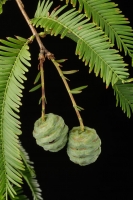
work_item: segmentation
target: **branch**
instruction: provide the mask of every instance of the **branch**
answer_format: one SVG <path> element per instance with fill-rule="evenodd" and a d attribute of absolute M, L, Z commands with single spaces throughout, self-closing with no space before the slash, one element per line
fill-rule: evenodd
<path fill-rule="evenodd" d="M 24 11 L 24 6 L 21 0 L 16 0 L 16 2 L 20 10 L 26 21 L 28 25 L 31 30 L 31 31 L 35 37 L 40 48 L 40 53 L 44 55 L 45 53 L 45 56 L 49 59 L 55 58 L 54 57 L 54 55 L 46 49 L 41 40 L 36 30 L 32 24 L 31 23 L 30 19 L 27 14 L 25 10 Z"/>
<path fill-rule="evenodd" d="M 49 59 L 54 59 L 54 55 L 46 49 L 41 40 L 39 35 L 33 25 L 32 25 L 30 20 L 24 8 L 24 6 L 21 0 L 16 0 L 16 2 L 19 8 L 27 23 L 29 27 L 30 28 L 33 35 L 35 37 L 40 48 L 39 58 L 38 58 L 40 62 L 39 63 L 40 70 L 41 74 L 41 78 L 42 92 L 42 121 L 46 120 L 45 119 L 45 97 L 44 80 L 44 73 L 43 64 L 45 60 L 45 56 L 46 57 Z M 31 40 L 34 38 L 32 37 L 29 39 Z"/>
<path fill-rule="evenodd" d="M 84 126 L 83 121 L 79 112 L 77 108 L 77 105 L 73 96 L 71 92 L 70 93 L 70 88 L 64 76 L 62 71 L 59 66 L 61 65 L 56 61 L 57 60 L 52 59 L 51 60 L 55 66 L 64 83 L 64 84 L 69 95 L 71 100 L 77 116 L 80 124 L 81 131 L 84 131 Z"/>
<path fill-rule="evenodd" d="M 43 64 L 45 60 L 45 59 L 44 55 L 40 53 L 39 56 L 39 58 L 38 58 L 40 61 L 39 66 L 41 75 L 41 79 L 42 93 L 42 98 L 41 96 L 42 104 L 42 121 L 45 121 L 45 94 L 44 79 L 44 73 Z"/>

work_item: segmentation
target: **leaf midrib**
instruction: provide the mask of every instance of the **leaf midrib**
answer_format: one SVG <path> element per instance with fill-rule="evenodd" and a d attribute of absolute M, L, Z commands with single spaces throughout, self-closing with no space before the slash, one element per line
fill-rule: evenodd
<path fill-rule="evenodd" d="M 124 98 L 127 103 L 127 104 L 131 105 L 129 106 L 133 108 L 133 104 L 131 103 L 130 102 L 125 96 L 124 94 L 123 96 L 123 94 L 118 88 L 116 84 L 115 86 L 117 93 L 118 93 Z"/>
<path fill-rule="evenodd" d="M 79 36 L 77 36 L 79 35 L 75 33 L 77 32 L 75 32 L 71 29 L 70 29 L 60 22 L 59 23 L 58 19 L 54 20 L 53 18 L 45 17 L 36 17 L 34 18 L 38 19 L 38 21 L 43 18 L 45 20 L 46 19 L 50 21 L 50 20 L 61 25 L 65 28 L 69 30 L 68 31 L 72 32 L 75 36 L 81 40 L 86 44 L 85 40 Z M 109 64 L 98 54 L 97 54 L 95 50 L 88 45 L 90 44 L 87 44 L 88 47 L 102 60 L 106 65 L 107 66 L 108 66 L 110 70 L 114 73 L 119 80 L 124 81 L 124 79 L 120 78 L 118 74 L 116 73 L 115 72 L 110 66 L 111 65 L 107 65 Z"/>
<path fill-rule="evenodd" d="M 14 59 L 14 63 L 12 67 L 11 66 L 11 71 L 9 76 L 7 82 L 5 89 L 5 91 L 3 97 L 3 102 L 1 108 L 2 106 L 1 115 L 1 133 L 3 132 L 3 120 L 5 119 L 3 119 L 5 107 L 6 106 L 5 103 L 6 96 L 8 88 L 10 84 L 10 80 L 13 74 L 13 73 L 15 66 L 16 62 L 18 58 L 21 53 L 22 49 L 24 48 L 27 43 L 27 40 L 26 42 L 22 47 L 19 52 L 17 57 Z M 4 160 L 3 158 L 3 162 L 6 167 L 6 162 L 5 153 L 3 155 Z M 8 182 L 7 184 L 7 178 L 8 180 L 7 175 L 5 168 L 4 168 L 6 180 L 6 185 L 7 187 Z M 5 152 L 5 151 L 4 142 L 2 142 L 2 143 L 1 147 L 2 145 L 2 149 L 3 151 L 1 152 Z M 2 141 L 4 141 L 2 133 L 1 136 Z M 7 188 L 6 186 L 6 188 L 6 194 L 8 189 Z"/>
<path fill-rule="evenodd" d="M 82 1 L 85 2 L 89 5 L 87 6 L 90 6 L 90 10 L 95 10 L 91 12 L 93 12 L 97 13 L 97 14 L 99 17 L 100 18 L 104 21 L 104 23 L 108 25 L 108 28 L 109 26 L 112 31 L 113 33 L 114 31 L 114 35 L 118 35 L 117 36 L 123 45 L 126 49 L 130 56 L 131 58 L 132 56 L 132 54 L 125 43 L 124 43 L 119 34 L 117 34 L 117 33 L 113 27 L 114 26 L 110 26 L 110 24 L 105 20 L 107 19 L 103 19 L 105 18 L 99 13 L 97 11 L 94 7 L 89 4 L 90 3 L 85 0 Z M 97 22 L 95 22 L 97 25 L 98 26 L 101 28 L 102 31 L 101 25 L 100 27 L 97 23 Z"/>

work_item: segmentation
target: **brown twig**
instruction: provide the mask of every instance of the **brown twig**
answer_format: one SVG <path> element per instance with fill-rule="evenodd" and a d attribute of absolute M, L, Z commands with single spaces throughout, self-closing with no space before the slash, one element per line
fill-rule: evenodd
<path fill-rule="evenodd" d="M 69 95 L 71 100 L 77 116 L 80 124 L 81 131 L 84 131 L 84 126 L 83 121 L 79 112 L 77 108 L 77 105 L 73 96 L 71 92 L 70 93 L 70 88 L 65 78 L 61 69 L 60 68 L 60 64 L 53 59 L 51 59 L 51 60 L 55 66 L 63 81 Z"/>
<path fill-rule="evenodd" d="M 40 53 L 45 54 L 45 56 L 49 59 L 54 58 L 54 55 L 46 49 L 41 40 L 36 30 L 33 25 L 32 25 L 30 20 L 24 8 L 24 6 L 21 0 L 16 0 L 16 2 L 18 6 L 26 21 L 28 25 L 31 30 L 31 31 L 35 37 L 40 48 Z"/>
<path fill-rule="evenodd" d="M 53 59 L 54 57 L 54 55 L 46 49 L 41 40 L 39 35 L 34 27 L 31 23 L 29 18 L 24 8 L 24 6 L 21 0 L 16 0 L 16 2 L 27 23 L 29 27 L 30 28 L 33 35 L 35 37 L 40 48 L 39 59 L 38 57 L 39 61 L 39 66 L 41 74 L 41 78 L 42 92 L 42 98 L 41 96 L 42 104 L 42 121 L 46 120 L 45 119 L 45 96 L 44 79 L 44 73 L 43 64 L 45 60 L 45 56 L 46 57 L 49 59 Z"/>
<path fill-rule="evenodd" d="M 39 58 L 40 61 L 39 66 L 41 75 L 41 79 L 42 93 L 42 98 L 41 96 L 42 104 L 42 121 L 45 121 L 45 94 L 44 79 L 44 75 L 43 64 L 45 60 L 44 54 L 41 54 L 40 52 L 38 60 Z"/>

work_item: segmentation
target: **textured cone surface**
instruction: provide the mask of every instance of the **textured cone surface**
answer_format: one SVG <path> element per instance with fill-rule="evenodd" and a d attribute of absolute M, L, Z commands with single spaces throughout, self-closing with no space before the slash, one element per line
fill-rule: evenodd
<path fill-rule="evenodd" d="M 81 132 L 81 131 L 80 127 L 75 127 L 70 131 L 69 138 L 67 148 L 67 153 L 71 161 L 82 166 L 88 165 L 96 161 L 98 157 L 101 152 L 101 141 L 95 130 L 88 127 L 85 127 L 84 131 Z"/>
<path fill-rule="evenodd" d="M 65 124 L 63 118 L 57 115 L 50 113 L 48 114 L 46 114 L 46 118 L 45 121 L 41 121 L 43 120 L 40 118 L 35 122 L 34 126 L 33 135 L 36 140 L 36 142 L 38 145 L 43 147 L 46 151 L 48 150 L 52 152 L 56 152 L 62 149 L 65 145 L 67 141 L 68 126 L 66 125 Z"/>

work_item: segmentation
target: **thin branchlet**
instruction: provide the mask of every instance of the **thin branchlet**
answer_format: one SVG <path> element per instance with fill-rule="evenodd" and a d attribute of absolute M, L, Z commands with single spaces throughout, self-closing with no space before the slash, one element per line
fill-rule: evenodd
<path fill-rule="evenodd" d="M 37 32 L 35 28 L 31 23 L 30 19 L 27 14 L 24 8 L 24 5 L 21 0 L 15 0 L 20 10 L 28 25 L 31 30 L 32 33 L 35 37 L 40 48 L 40 53 L 44 53 L 48 59 L 52 58 L 55 56 L 47 50 L 41 40 L 38 33 Z"/>
<path fill-rule="evenodd" d="M 70 88 L 68 84 L 66 79 L 65 78 L 61 69 L 60 68 L 60 64 L 53 59 L 51 59 L 51 60 L 55 66 L 58 72 L 62 79 L 68 93 L 71 100 L 77 116 L 78 118 L 81 130 L 82 131 L 84 131 L 84 126 L 82 118 L 79 111 L 78 111 L 76 102 L 71 92 L 70 93 Z"/>
<path fill-rule="evenodd" d="M 41 118 L 42 116 L 42 121 L 45 121 L 45 89 L 44 82 L 45 84 L 44 77 L 44 64 L 45 58 L 43 53 L 40 53 L 39 56 L 39 58 L 38 58 L 40 62 L 39 63 L 39 67 L 41 75 L 41 80 L 42 94 L 41 100 L 42 102 L 42 113 Z"/>
<path fill-rule="evenodd" d="M 46 56 L 49 60 L 50 59 L 54 58 L 54 55 L 46 49 L 41 40 L 40 37 L 35 28 L 31 23 L 31 22 L 24 8 L 24 5 L 21 0 L 16 0 L 16 2 L 19 8 L 27 23 L 29 27 L 30 28 L 33 35 L 32 39 L 30 39 L 31 43 L 33 38 L 34 39 L 35 37 L 40 48 L 39 59 L 38 57 L 39 61 L 39 66 L 41 74 L 41 78 L 42 92 L 42 98 L 41 96 L 42 104 L 42 119 L 44 122 L 45 118 L 45 97 L 44 80 L 44 71 L 43 66 L 45 59 Z"/>

